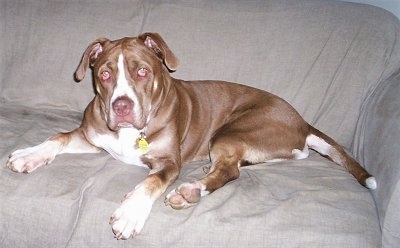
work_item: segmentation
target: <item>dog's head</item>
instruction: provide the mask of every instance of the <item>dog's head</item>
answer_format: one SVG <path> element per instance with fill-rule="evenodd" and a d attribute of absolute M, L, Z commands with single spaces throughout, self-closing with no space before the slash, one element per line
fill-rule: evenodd
<path fill-rule="evenodd" d="M 169 72 L 176 70 L 178 64 L 178 60 L 161 37 L 161 36 L 155 33 L 146 33 L 134 38 L 125 38 L 113 41 L 103 38 L 94 41 L 85 51 L 81 61 L 75 73 L 76 81 L 80 81 L 85 77 L 86 71 L 89 66 L 92 68 L 97 94 L 101 107 L 102 116 L 111 130 L 116 130 L 122 127 L 132 127 L 140 130 L 145 127 L 149 117 L 149 113 L 155 108 L 170 86 L 170 81 Z"/>

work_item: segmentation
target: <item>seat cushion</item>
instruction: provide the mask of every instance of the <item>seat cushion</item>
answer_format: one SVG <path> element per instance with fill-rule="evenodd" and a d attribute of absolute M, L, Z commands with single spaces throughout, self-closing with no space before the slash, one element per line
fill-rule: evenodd
<path fill-rule="evenodd" d="M 360 185 L 347 171 L 315 153 L 303 160 L 253 165 L 241 169 L 241 176 L 210 195 L 203 198 L 197 206 L 183 210 L 175 210 L 164 205 L 163 196 L 155 203 L 149 218 L 140 235 L 130 241 L 116 241 L 108 223 L 111 215 L 119 205 L 123 196 L 134 188 L 148 173 L 148 169 L 125 164 L 104 152 L 97 154 L 67 154 L 58 156 L 51 165 L 42 167 L 30 174 L 20 174 L 12 172 L 4 166 L 0 167 L 0 239 L 4 247 L 125 247 L 129 245 L 140 247 L 324 247 L 378 247 L 380 243 L 379 223 L 373 199 L 369 191 Z M 81 113 L 55 110 L 39 110 L 2 106 L 0 110 L 0 127 L 3 137 L 0 150 L 1 164 L 5 164 L 7 156 L 12 150 L 41 142 L 55 132 L 69 130 L 79 125 Z M 204 177 L 203 166 L 209 165 L 208 160 L 185 165 L 177 182 L 169 188 L 168 192 L 181 183 Z"/>

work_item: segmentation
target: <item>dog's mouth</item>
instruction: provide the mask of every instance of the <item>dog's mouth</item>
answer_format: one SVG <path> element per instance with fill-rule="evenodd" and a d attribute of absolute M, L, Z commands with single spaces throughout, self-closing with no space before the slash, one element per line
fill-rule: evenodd
<path fill-rule="evenodd" d="M 113 131 L 117 131 L 123 128 L 133 128 L 137 129 L 134 123 L 125 121 L 113 120 L 115 121 L 110 121 L 108 124 L 109 129 Z"/>
<path fill-rule="evenodd" d="M 124 122 L 120 122 L 122 123 L 117 123 L 117 127 L 120 128 L 132 128 L 133 126 L 133 124 L 132 123 Z"/>

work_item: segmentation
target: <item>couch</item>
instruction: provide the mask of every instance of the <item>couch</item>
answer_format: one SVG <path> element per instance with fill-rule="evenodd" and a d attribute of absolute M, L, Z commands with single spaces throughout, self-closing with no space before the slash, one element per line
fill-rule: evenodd
<path fill-rule="evenodd" d="M 400 247 L 400 108 L 400 21 L 386 10 L 366 5 L 336 1 L 315 0 L 215 1 L 178 0 L 158 1 L 125 0 L 115 1 L 25 1 L 1 0 L 0 17 L 0 169 L 0 247 L 309 247 L 336 247 L 391 248 Z M 173 76 L 184 79 L 218 79 L 242 83 L 269 91 L 282 97 L 294 106 L 308 122 L 335 139 L 377 178 L 378 189 L 371 191 L 363 187 L 344 169 L 315 153 L 303 160 L 259 164 L 241 169 L 241 176 L 202 200 L 199 205 L 180 211 L 164 206 L 162 198 L 157 201 L 140 235 L 127 241 L 116 240 L 108 222 L 110 216 L 119 205 L 122 197 L 144 178 L 149 170 L 119 162 L 105 152 L 98 154 L 66 154 L 58 156 L 53 163 L 29 174 L 14 173 L 5 167 L 8 156 L 14 150 L 38 144 L 56 132 L 72 130 L 80 124 L 83 111 L 94 95 L 92 80 L 89 75 L 79 84 L 74 81 L 73 74 L 86 47 L 99 36 L 113 39 L 137 35 L 146 31 L 159 32 L 182 63 Z M 197 161 L 185 165 L 179 178 L 169 190 L 184 182 L 202 177 L 209 161 Z"/>

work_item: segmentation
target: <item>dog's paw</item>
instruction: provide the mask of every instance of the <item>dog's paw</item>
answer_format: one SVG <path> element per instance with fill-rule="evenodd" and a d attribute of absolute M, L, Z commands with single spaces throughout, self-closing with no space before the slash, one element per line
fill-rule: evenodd
<path fill-rule="evenodd" d="M 30 173 L 39 167 L 50 163 L 53 161 L 57 153 L 57 145 L 52 141 L 46 141 L 41 144 L 36 146 L 23 149 L 17 150 L 10 155 L 6 165 L 13 171 L 16 172 Z"/>
<path fill-rule="evenodd" d="M 154 201 L 151 198 L 151 197 L 140 190 L 134 190 L 126 195 L 120 207 L 113 214 L 110 219 L 110 224 L 116 239 L 127 239 L 131 237 L 135 237 L 142 229 L 149 215 Z"/>
<path fill-rule="evenodd" d="M 166 197 L 164 202 L 168 207 L 168 205 L 175 209 L 181 209 L 190 207 L 196 204 L 200 201 L 201 197 L 206 195 L 210 193 L 209 192 L 205 190 L 205 185 L 197 181 L 196 182 L 184 183 L 182 184 L 177 188 L 171 191 Z"/>

